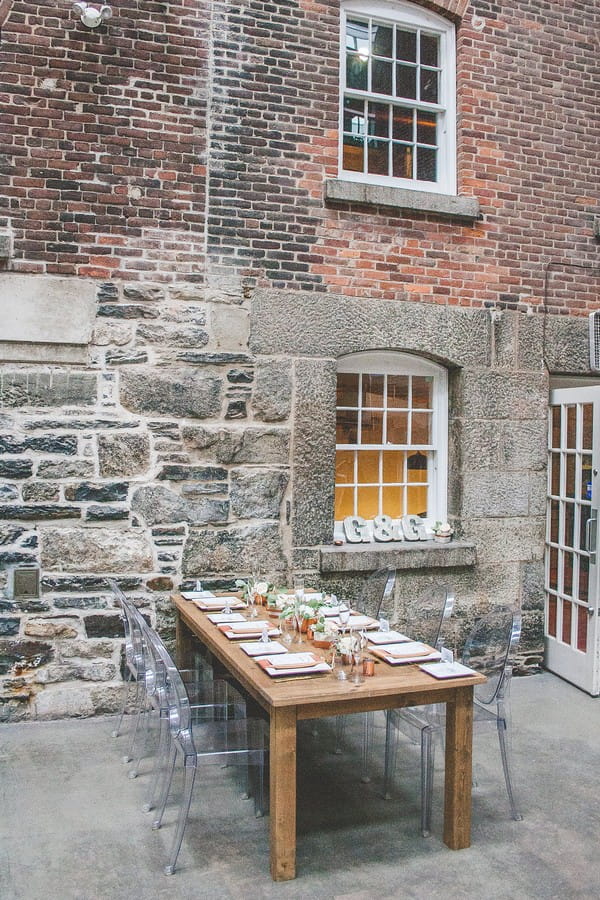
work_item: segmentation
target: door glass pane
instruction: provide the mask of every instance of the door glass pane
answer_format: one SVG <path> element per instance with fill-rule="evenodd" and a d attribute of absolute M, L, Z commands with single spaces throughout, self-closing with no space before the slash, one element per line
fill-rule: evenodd
<path fill-rule="evenodd" d="M 550 459 L 550 464 L 551 494 L 557 497 L 560 493 L 560 453 L 552 453 Z"/>
<path fill-rule="evenodd" d="M 379 514 L 379 487 L 360 487 L 357 489 L 358 503 L 357 514 L 367 519 L 371 519 Z"/>
<path fill-rule="evenodd" d="M 361 451 L 358 453 L 357 480 L 359 484 L 367 484 L 365 483 L 375 484 L 379 484 L 379 451 Z"/>
<path fill-rule="evenodd" d="M 572 596 L 573 574 L 573 553 L 564 551 L 562 554 L 563 558 L 563 590 L 566 595 Z"/>
<path fill-rule="evenodd" d="M 383 399 L 384 375 L 363 374 L 362 379 L 362 407 L 374 407 L 379 408 L 383 407 Z"/>
<path fill-rule="evenodd" d="M 398 375 L 388 375 L 387 382 L 387 404 L 388 408 L 408 408 L 408 389 L 409 381 L 408 376 Z"/>
<path fill-rule="evenodd" d="M 579 606 L 577 616 L 577 649 L 585 652 L 587 648 L 587 637 L 588 615 L 586 608 Z"/>
<path fill-rule="evenodd" d="M 556 637 L 556 628 L 557 606 L 557 602 L 555 597 L 551 596 L 548 602 L 548 617 L 547 624 L 548 634 L 551 636 Z"/>
<path fill-rule="evenodd" d="M 336 443 L 341 444 L 354 444 L 357 442 L 358 428 L 358 412 L 353 410 L 338 410 L 336 424 Z"/>
<path fill-rule="evenodd" d="M 575 455 L 570 454 L 565 457 L 566 469 L 566 473 L 565 496 L 569 498 L 575 498 L 575 470 L 576 460 Z"/>
<path fill-rule="evenodd" d="M 549 540 L 554 543 L 558 543 L 558 533 L 559 511 L 559 504 L 557 500 L 552 500 L 550 504 L 550 527 Z"/>
<path fill-rule="evenodd" d="M 337 379 L 337 383 L 336 402 L 337 406 L 345 406 L 358 407 L 358 375 L 353 373 L 339 373 Z"/>
<path fill-rule="evenodd" d="M 381 444 L 383 441 L 383 412 L 368 411 L 364 410 L 362 414 L 361 443 L 366 444 Z"/>
<path fill-rule="evenodd" d="M 581 465 L 582 469 L 581 474 L 581 488 L 580 495 L 582 500 L 587 500 L 591 501 L 592 497 L 592 457 L 584 454 L 581 459 Z"/>
<path fill-rule="evenodd" d="M 562 605 L 562 610 L 563 614 L 562 621 L 562 642 L 570 644 L 571 640 L 572 603 L 564 601 Z"/>
<path fill-rule="evenodd" d="M 584 549 L 586 546 L 586 531 L 587 523 L 590 517 L 591 512 L 591 508 L 587 506 L 580 506 L 580 521 L 579 548 Z"/>
<path fill-rule="evenodd" d="M 561 406 L 556 406 L 552 408 L 551 444 L 552 449 L 560 449 L 561 419 Z"/>
<path fill-rule="evenodd" d="M 338 522 L 346 517 L 346 516 L 354 514 L 354 489 L 346 487 L 336 487 L 335 492 L 335 518 Z"/>
<path fill-rule="evenodd" d="M 577 410 L 576 406 L 566 406 L 566 421 L 567 425 L 566 438 L 566 447 L 569 449 L 574 449 L 576 445 L 576 414 Z"/>
<path fill-rule="evenodd" d="M 587 450 L 592 450 L 593 446 L 593 406 L 590 404 L 584 404 L 582 407 L 582 449 Z"/>
<path fill-rule="evenodd" d="M 579 579 L 578 598 L 583 602 L 589 603 L 589 558 L 586 556 L 581 556 L 579 564 Z"/>
<path fill-rule="evenodd" d="M 558 558 L 558 551 L 556 547 L 551 547 L 549 554 L 549 585 L 550 589 L 557 590 Z"/>
<path fill-rule="evenodd" d="M 337 484 L 349 484 L 354 482 L 354 451 L 348 451 L 338 450 L 336 453 L 336 466 L 335 479 Z"/>
<path fill-rule="evenodd" d="M 404 412 L 391 412 L 387 414 L 387 444 L 398 444 L 403 445 L 408 443 L 408 413 Z"/>
<path fill-rule="evenodd" d="M 574 547 L 574 527 L 575 505 L 571 503 L 565 503 L 564 510 L 564 528 L 563 543 L 569 547 Z"/>

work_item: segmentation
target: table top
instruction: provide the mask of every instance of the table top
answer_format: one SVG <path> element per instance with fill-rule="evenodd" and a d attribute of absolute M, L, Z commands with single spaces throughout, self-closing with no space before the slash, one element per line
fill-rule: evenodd
<path fill-rule="evenodd" d="M 416 664 L 393 666 L 375 658 L 375 676 L 365 678 L 364 683 L 356 685 L 349 681 L 340 681 L 332 674 L 270 677 L 236 642 L 228 639 L 193 602 L 186 600 L 179 594 L 174 594 L 171 599 L 187 626 L 267 711 L 283 707 L 296 707 L 298 719 L 313 718 L 379 709 L 451 701 L 457 690 L 485 682 L 485 676 L 475 673 L 471 676 L 440 680 L 422 671 Z M 310 652 L 325 659 L 328 651 L 317 649 L 305 638 L 302 643 L 294 644 L 290 650 L 297 652 Z M 278 620 L 269 618 L 265 607 L 258 607 L 258 618 L 276 624 Z M 365 655 L 370 656 L 367 648 Z"/>

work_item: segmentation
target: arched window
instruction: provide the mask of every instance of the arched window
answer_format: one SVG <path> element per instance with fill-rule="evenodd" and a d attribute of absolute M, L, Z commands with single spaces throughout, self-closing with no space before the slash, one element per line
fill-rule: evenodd
<path fill-rule="evenodd" d="M 419 515 L 429 523 L 446 519 L 448 417 L 447 402 L 447 372 L 442 366 L 409 354 L 390 351 L 356 353 L 338 360 L 336 419 L 335 521 L 340 522 L 347 516 L 362 516 L 366 521 L 383 514 L 398 519 L 405 515 Z"/>
<path fill-rule="evenodd" d="M 402 0 L 369 4 L 361 0 L 346 0 L 342 7 L 340 147 L 340 177 L 349 180 L 386 184 L 439 193 L 456 194 L 456 116 L 455 29 L 451 22 L 425 8 Z"/>

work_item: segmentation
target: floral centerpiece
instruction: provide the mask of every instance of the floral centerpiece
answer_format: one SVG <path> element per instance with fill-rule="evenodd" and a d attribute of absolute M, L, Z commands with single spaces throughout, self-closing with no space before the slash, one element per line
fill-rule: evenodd
<path fill-rule="evenodd" d="M 270 591 L 274 588 L 269 582 L 262 580 L 256 580 L 252 578 L 246 580 L 240 579 L 236 579 L 235 584 L 236 588 L 241 592 L 244 600 L 248 603 L 253 603 L 258 605 L 262 605 L 266 603 Z"/>
<path fill-rule="evenodd" d="M 447 522 L 442 522 L 438 520 L 434 523 L 432 528 L 434 540 L 440 542 L 449 542 L 453 534 L 453 527 Z"/>

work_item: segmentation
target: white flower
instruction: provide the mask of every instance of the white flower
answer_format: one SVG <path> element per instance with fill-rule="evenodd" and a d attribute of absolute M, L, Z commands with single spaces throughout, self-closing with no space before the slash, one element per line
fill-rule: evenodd
<path fill-rule="evenodd" d="M 267 582 L 255 582 L 253 588 L 255 595 L 263 596 L 267 594 L 269 586 Z"/>
<path fill-rule="evenodd" d="M 339 638 L 337 644 L 337 648 L 340 653 L 346 655 L 354 652 L 359 649 L 358 641 L 354 635 L 348 635 Z"/>

